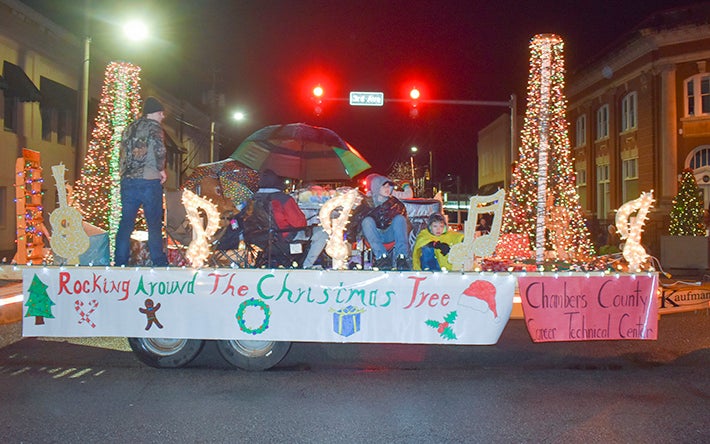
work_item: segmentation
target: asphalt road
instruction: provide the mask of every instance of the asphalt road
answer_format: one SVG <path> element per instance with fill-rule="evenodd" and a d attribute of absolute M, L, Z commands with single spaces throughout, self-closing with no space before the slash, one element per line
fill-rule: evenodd
<path fill-rule="evenodd" d="M 63 342 L 33 338 L 18 340 L 19 324 L 0 325 L 0 332 L 9 344 L 0 350 L 0 434 L 3 443 L 90 442 L 334 442 L 592 442 L 670 442 L 701 443 L 708 442 L 708 407 L 710 399 L 710 314 L 706 311 L 662 316 L 659 322 L 659 340 L 532 344 L 521 320 L 511 320 L 497 346 L 468 346 L 377 344 L 331 344 L 295 343 L 284 360 L 270 371 L 251 373 L 230 368 L 219 356 L 211 343 L 188 369 L 160 370 L 144 366 L 125 350 L 125 340 L 118 338 Z"/>

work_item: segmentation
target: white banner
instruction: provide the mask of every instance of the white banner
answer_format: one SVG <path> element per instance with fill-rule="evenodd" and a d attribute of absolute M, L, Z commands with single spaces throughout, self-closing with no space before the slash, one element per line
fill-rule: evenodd
<path fill-rule="evenodd" d="M 427 343 L 483 345 L 496 343 L 510 316 L 517 278 L 511 274 L 498 276 L 492 273 L 456 273 L 215 269 L 135 269 L 64 267 L 30 267 L 23 270 L 23 335 L 68 337 L 99 336 L 220 339 L 250 339 L 284 341 L 333 342 Z"/>

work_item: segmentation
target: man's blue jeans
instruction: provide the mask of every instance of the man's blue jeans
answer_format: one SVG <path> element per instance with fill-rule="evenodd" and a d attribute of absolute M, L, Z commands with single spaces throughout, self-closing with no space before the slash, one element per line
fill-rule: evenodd
<path fill-rule="evenodd" d="M 135 226 L 135 219 L 142 205 L 148 229 L 148 246 L 153 266 L 168 266 L 167 257 L 163 249 L 162 230 L 163 202 L 163 191 L 160 180 L 134 179 L 122 179 L 121 184 L 121 195 L 122 205 L 121 218 L 116 236 L 116 240 L 114 262 L 116 266 L 128 265 L 130 250 L 130 238 Z"/>
<path fill-rule="evenodd" d="M 408 258 L 409 254 L 408 228 L 406 218 L 400 214 L 394 217 L 390 226 L 383 230 L 378 229 L 373 218 L 367 217 L 362 220 L 361 226 L 363 234 L 367 241 L 370 245 L 374 258 L 380 258 L 388 252 L 383 244 L 394 241 L 395 243 L 393 253 L 395 258 L 401 254 Z"/>

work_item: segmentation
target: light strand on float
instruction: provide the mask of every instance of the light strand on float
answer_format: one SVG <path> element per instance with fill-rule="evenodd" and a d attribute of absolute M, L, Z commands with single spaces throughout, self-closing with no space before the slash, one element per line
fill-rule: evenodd
<path fill-rule="evenodd" d="M 326 252 L 332 259 L 332 269 L 343 269 L 347 268 L 347 262 L 350 256 L 351 251 L 349 243 L 344 238 L 344 234 L 353 208 L 357 206 L 362 198 L 357 189 L 352 189 L 347 192 L 342 194 L 338 194 L 324 203 L 319 212 L 320 223 L 324 230 L 329 236 L 325 248 Z M 338 209 L 338 217 L 332 217 L 333 213 Z"/>
<path fill-rule="evenodd" d="M 624 204 L 618 209 L 615 219 L 616 227 L 621 239 L 625 241 L 623 252 L 623 257 L 627 261 L 630 272 L 637 272 L 641 271 L 641 265 L 646 261 L 649 256 L 641 243 L 641 235 L 648 213 L 654 202 L 653 193 L 653 189 L 649 192 L 643 192 L 640 197 Z M 630 216 L 633 212 L 637 212 L 635 217 Z"/>
<path fill-rule="evenodd" d="M 182 202 L 185 207 L 188 219 L 192 228 L 193 239 L 189 245 L 185 255 L 193 267 L 198 268 L 203 267 L 211 252 L 209 240 L 216 233 L 219 228 L 220 218 L 220 213 L 216 205 L 210 201 L 188 190 L 183 190 L 182 197 Z M 202 219 L 199 209 L 203 210 L 206 216 L 206 224 Z"/>

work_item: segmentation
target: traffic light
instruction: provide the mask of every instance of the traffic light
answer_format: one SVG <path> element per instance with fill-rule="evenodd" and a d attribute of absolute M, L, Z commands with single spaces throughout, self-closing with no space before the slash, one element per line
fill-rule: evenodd
<path fill-rule="evenodd" d="M 409 93 L 410 99 L 410 117 L 414 119 L 418 117 L 419 113 L 418 105 L 419 105 L 420 92 L 418 88 L 412 87 Z"/>
<path fill-rule="evenodd" d="M 322 101 L 324 93 L 323 87 L 319 84 L 313 88 L 312 93 L 312 99 L 314 103 L 314 112 L 317 116 L 321 115 L 323 110 L 322 105 Z"/>

